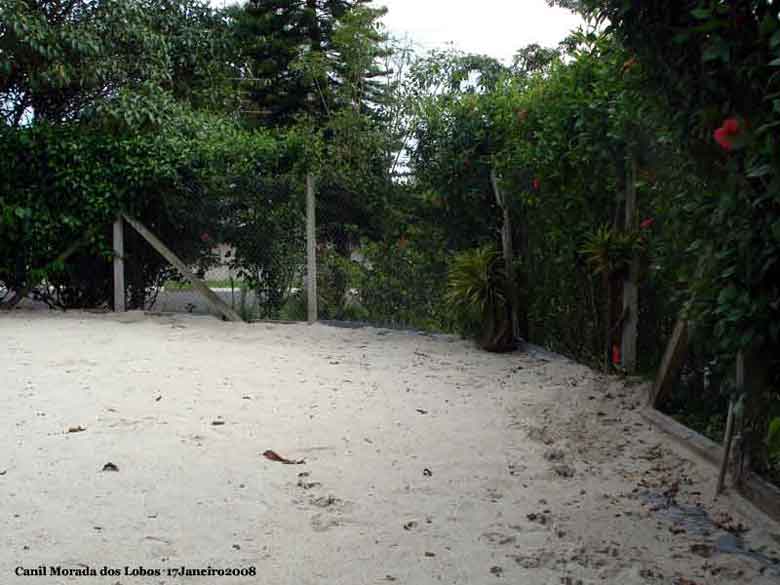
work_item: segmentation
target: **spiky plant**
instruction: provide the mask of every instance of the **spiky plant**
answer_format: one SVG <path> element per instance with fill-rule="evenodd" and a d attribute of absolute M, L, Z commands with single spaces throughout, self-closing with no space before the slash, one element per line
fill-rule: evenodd
<path fill-rule="evenodd" d="M 453 259 L 450 265 L 446 300 L 454 309 L 457 324 L 464 334 L 471 335 L 481 331 L 486 321 L 492 318 L 496 311 L 506 307 L 507 300 L 506 289 L 506 277 L 501 257 L 494 245 L 486 245 L 481 247 L 459 253 Z"/>
<path fill-rule="evenodd" d="M 609 370 L 609 357 L 611 348 L 612 328 L 610 313 L 612 304 L 613 288 L 612 284 L 615 275 L 628 268 L 635 253 L 640 250 L 641 245 L 639 235 L 633 232 L 618 232 L 608 225 L 604 225 L 589 234 L 584 245 L 580 248 L 580 252 L 584 257 L 593 274 L 601 276 L 606 294 L 604 309 L 604 342 L 603 367 L 605 372 Z"/>

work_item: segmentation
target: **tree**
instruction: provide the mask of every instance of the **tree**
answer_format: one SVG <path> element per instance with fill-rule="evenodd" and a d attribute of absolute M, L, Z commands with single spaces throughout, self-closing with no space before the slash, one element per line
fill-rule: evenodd
<path fill-rule="evenodd" d="M 587 4 L 588 4 L 587 0 L 546 0 L 548 5 L 561 7 L 576 12 L 587 13 Z"/>
<path fill-rule="evenodd" d="M 290 124 L 296 115 L 310 111 L 312 105 L 308 97 L 312 89 L 307 86 L 302 72 L 294 70 L 291 66 L 298 58 L 303 47 L 310 44 L 305 26 L 306 13 L 302 4 L 279 0 L 249 0 L 243 7 L 235 8 L 231 13 L 233 21 L 231 26 L 239 65 L 239 80 L 243 87 L 245 103 L 243 107 L 244 116 L 255 123 L 273 126 Z"/>
<path fill-rule="evenodd" d="M 204 1 L 183 0 L 36 2 L 32 0 L 11 0 L 0 5 L 0 105 L 4 122 L 0 130 L 3 169 L 0 208 L 0 278 L 10 289 L 23 289 L 55 274 L 64 287 L 81 280 L 74 261 L 68 266 L 54 259 L 78 241 L 88 257 L 108 256 L 107 229 L 119 211 L 131 212 L 170 240 L 179 241 L 184 258 L 195 261 L 207 245 L 199 239 L 205 224 L 214 219 L 218 190 L 226 188 L 216 174 L 234 153 L 222 151 L 222 161 L 211 156 L 224 147 L 220 137 L 231 128 L 212 114 L 230 97 L 220 80 L 228 75 L 220 19 Z M 147 285 L 158 277 L 164 262 L 150 258 L 138 264 L 144 268 L 129 279 L 135 305 L 143 304 Z M 92 277 L 92 287 L 102 295 L 68 295 L 92 303 L 105 300 L 105 259 L 100 268 L 86 262 L 79 265 Z"/>
<path fill-rule="evenodd" d="M 248 0 L 244 5 L 231 10 L 232 27 L 245 99 L 244 111 L 250 121 L 272 127 L 289 126 L 302 114 L 320 121 L 345 103 L 339 103 L 339 89 L 346 85 L 368 89 L 367 78 L 375 72 L 375 59 L 365 63 L 360 60 L 365 54 L 365 43 L 371 44 L 375 57 L 381 37 L 375 32 L 375 24 L 382 11 L 368 7 L 369 0 L 308 0 L 297 2 L 274 0 Z M 354 72 L 359 62 L 363 66 L 359 80 L 344 78 Z M 361 54 L 344 51 L 348 47 L 357 48 L 361 44 Z M 351 43 L 344 43 L 346 34 L 354 36 Z"/>
<path fill-rule="evenodd" d="M 411 113 L 410 133 L 414 146 L 410 154 L 409 164 L 415 186 L 421 194 L 427 194 L 430 205 L 425 213 L 446 228 L 448 250 L 463 250 L 492 242 L 501 217 L 490 183 L 490 158 L 495 146 L 495 137 L 480 105 L 484 103 L 483 97 L 502 87 L 507 76 L 507 69 L 497 61 L 488 57 L 453 52 L 432 52 L 415 64 L 409 84 L 416 103 Z"/>
<path fill-rule="evenodd" d="M 560 59 L 561 53 L 560 49 L 544 47 L 537 44 L 531 44 L 521 49 L 516 52 L 513 59 L 512 70 L 514 74 L 520 77 L 525 77 L 534 73 L 547 71 L 556 61 Z"/>
<path fill-rule="evenodd" d="M 167 93 L 176 100 L 198 104 L 211 101 L 205 96 L 221 86 L 217 83 L 224 57 L 224 36 L 220 21 L 202 0 L 146 0 L 139 2 L 120 0 L 57 2 L 38 2 L 34 0 L 9 0 L 0 6 L 0 113 L 7 124 L 14 127 L 34 121 L 44 121 L 55 124 L 82 120 L 117 101 L 122 94 L 133 92 L 142 99 L 121 102 L 126 116 L 148 116 L 154 108 L 151 88 Z"/>

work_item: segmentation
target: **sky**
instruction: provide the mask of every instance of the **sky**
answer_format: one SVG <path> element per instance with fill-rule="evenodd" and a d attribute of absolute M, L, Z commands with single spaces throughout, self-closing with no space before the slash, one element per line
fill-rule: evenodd
<path fill-rule="evenodd" d="M 581 23 L 580 18 L 563 9 L 548 7 L 545 0 L 374 0 L 374 5 L 388 7 L 388 13 L 383 20 L 388 32 L 394 36 L 408 39 L 422 49 L 446 48 L 449 43 L 466 52 L 484 54 L 509 62 L 517 49 L 532 43 L 537 43 L 544 46 L 554 46 L 566 37 L 567 33 Z M 236 0 L 210 0 L 216 6 L 234 4 Z"/>
<path fill-rule="evenodd" d="M 567 36 L 568 32 L 581 24 L 580 18 L 565 9 L 548 7 L 544 0 L 374 0 L 375 5 L 388 7 L 388 14 L 383 18 L 388 31 L 395 36 L 408 37 L 423 49 L 444 48 L 451 42 L 458 48 L 466 52 L 484 54 L 510 62 L 516 50 L 531 43 L 537 43 L 543 46 L 555 46 Z"/>

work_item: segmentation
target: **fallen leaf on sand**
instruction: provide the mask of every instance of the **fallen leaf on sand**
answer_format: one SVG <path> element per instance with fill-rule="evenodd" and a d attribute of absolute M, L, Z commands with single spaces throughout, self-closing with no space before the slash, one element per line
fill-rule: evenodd
<path fill-rule="evenodd" d="M 80 426 L 70 427 L 68 428 L 67 433 L 76 433 L 86 431 L 86 428 L 83 427 L 79 425 Z"/>
<path fill-rule="evenodd" d="M 548 521 L 547 515 L 536 513 L 527 513 L 527 519 L 532 522 L 536 522 L 542 525 L 546 525 Z"/>
<path fill-rule="evenodd" d="M 113 462 L 108 462 L 103 466 L 102 471 L 107 472 L 105 471 L 116 472 L 119 470 L 118 466 L 112 463 Z"/>
<path fill-rule="evenodd" d="M 2 476 L 6 475 L 7 471 L 8 470 L 3 470 L 1 471 L 0 472 L 0 476 Z"/>
<path fill-rule="evenodd" d="M 429 468 L 425 468 L 423 471 L 423 475 L 427 477 L 431 477 L 432 476 L 432 472 Z"/>
<path fill-rule="evenodd" d="M 714 552 L 714 546 L 707 544 L 692 544 L 690 548 L 691 552 L 695 554 L 704 558 L 709 558 L 713 556 Z"/>
<path fill-rule="evenodd" d="M 212 426 L 220 426 L 225 425 L 225 421 L 223 420 L 215 420 L 211 422 Z"/>
<path fill-rule="evenodd" d="M 415 410 L 420 414 L 424 415 L 428 413 L 428 411 L 419 408 Z"/>
<path fill-rule="evenodd" d="M 291 460 L 283 457 L 278 454 L 272 450 L 266 450 L 262 455 L 267 459 L 273 461 L 285 464 L 292 465 L 298 465 L 306 463 L 303 459 L 299 460 Z"/>

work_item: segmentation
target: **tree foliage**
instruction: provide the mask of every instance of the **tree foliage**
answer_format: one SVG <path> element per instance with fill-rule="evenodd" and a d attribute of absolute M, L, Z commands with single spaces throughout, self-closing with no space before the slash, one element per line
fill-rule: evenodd
<path fill-rule="evenodd" d="M 206 246 L 199 236 L 216 223 L 221 199 L 231 186 L 223 180 L 236 160 L 249 157 L 256 144 L 220 112 L 230 94 L 220 80 L 229 75 L 229 64 L 224 54 L 222 21 L 206 3 L 195 0 L 133 2 L 115 0 L 50 3 L 15 0 L 2 4 L 0 103 L 4 106 L 0 142 L 3 170 L 0 204 L 0 279 L 10 289 L 22 289 L 65 267 L 51 263 L 75 241 L 93 253 L 109 254 L 108 228 L 119 211 L 133 214 L 177 246 L 184 259 L 195 261 Z M 146 289 L 165 264 L 151 256 L 144 261 L 151 264 L 128 280 L 134 304 L 143 304 Z"/>
<path fill-rule="evenodd" d="M 377 67 L 382 37 L 376 24 L 383 11 L 369 7 L 367 0 L 307 0 L 303 2 L 283 2 L 276 0 L 250 0 L 231 10 L 233 40 L 239 64 L 238 75 L 243 87 L 246 117 L 251 121 L 271 127 L 289 126 L 304 115 L 320 122 L 345 107 L 363 110 L 381 91 L 374 78 L 380 73 Z"/>
<path fill-rule="evenodd" d="M 220 21 L 206 3 L 199 0 L 114 0 L 59 2 L 38 2 L 34 0 L 6 0 L 0 7 L 0 48 L 2 55 L 0 66 L 0 109 L 6 124 L 15 127 L 35 121 L 44 121 L 54 124 L 77 121 L 110 113 L 134 124 L 146 121 L 152 122 L 165 103 L 165 97 L 198 105 L 214 101 L 215 79 L 223 62 L 224 30 Z"/>
<path fill-rule="evenodd" d="M 772 130 L 780 123 L 780 100 L 775 96 L 780 60 L 780 23 L 777 3 L 745 0 L 737 2 L 644 2 L 640 5 L 628 2 L 589 3 L 590 8 L 602 19 L 608 19 L 615 31 L 652 78 L 654 88 L 661 88 L 683 139 L 688 144 L 697 165 L 695 170 L 707 179 L 710 187 L 692 200 L 680 201 L 676 209 L 692 224 L 690 251 L 702 260 L 689 280 L 696 299 L 691 308 L 698 319 L 709 322 L 723 352 L 780 344 L 780 264 L 780 216 L 778 212 L 779 161 L 777 133 Z M 718 128 L 729 126 L 733 131 L 732 140 L 724 139 Z"/>
<path fill-rule="evenodd" d="M 692 0 L 674 3 L 658 1 L 637 3 L 620 0 L 582 2 L 590 15 L 605 22 L 647 73 L 652 91 L 664 98 L 678 137 L 690 159 L 688 172 L 699 177 L 704 188 L 677 198 L 671 210 L 686 228 L 687 251 L 698 260 L 684 278 L 691 298 L 687 313 L 722 364 L 732 364 L 738 351 L 744 351 L 753 371 L 747 393 L 746 433 L 756 461 L 767 462 L 761 447 L 770 409 L 779 407 L 767 389 L 776 381 L 780 340 L 780 150 L 776 129 L 780 123 L 780 100 L 778 93 L 780 58 L 780 6 L 767 0 Z"/>

